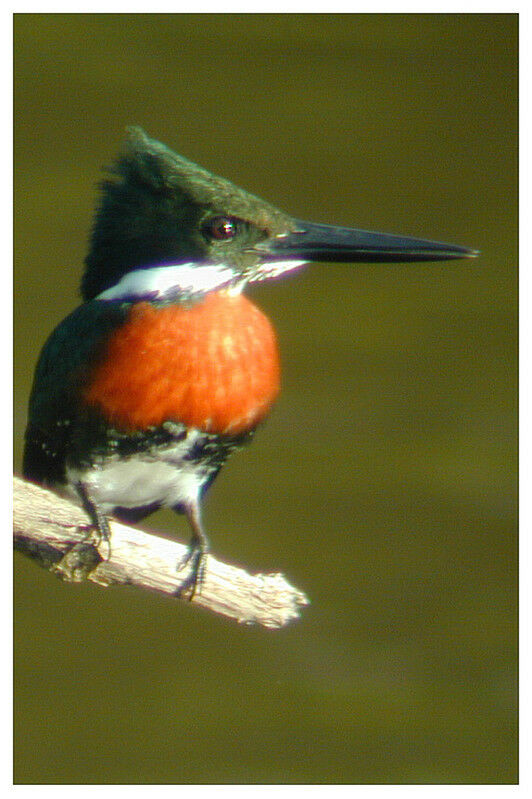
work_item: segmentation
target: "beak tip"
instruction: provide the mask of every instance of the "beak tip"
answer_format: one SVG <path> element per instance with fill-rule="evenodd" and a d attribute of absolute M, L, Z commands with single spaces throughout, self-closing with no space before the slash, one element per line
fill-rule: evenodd
<path fill-rule="evenodd" d="M 455 258 L 458 259 L 475 259 L 481 255 L 481 251 L 476 249 L 468 248 L 461 248 L 461 251 L 456 253 Z"/>

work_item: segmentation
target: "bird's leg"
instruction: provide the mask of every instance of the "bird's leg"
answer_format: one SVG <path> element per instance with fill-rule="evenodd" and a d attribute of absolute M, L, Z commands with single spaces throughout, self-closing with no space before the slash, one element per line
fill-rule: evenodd
<path fill-rule="evenodd" d="M 205 576 L 206 558 L 208 554 L 209 548 L 208 540 L 203 530 L 201 521 L 200 510 L 198 502 L 193 502 L 184 509 L 192 530 L 192 535 L 188 546 L 188 550 L 184 557 L 178 564 L 178 571 L 185 567 L 189 563 L 191 564 L 190 573 L 180 586 L 176 593 L 180 597 L 187 593 L 187 598 L 190 602 L 196 593 L 200 593 L 202 584 Z"/>
<path fill-rule="evenodd" d="M 107 544 L 108 552 L 106 560 L 109 560 L 111 556 L 111 543 L 110 545 L 111 534 L 107 516 L 103 514 L 97 504 L 93 501 L 85 484 L 80 481 L 76 485 L 76 489 L 81 500 L 82 506 L 89 516 L 92 522 L 92 529 L 95 529 L 99 538 L 97 546 L 99 547 L 103 540 Z"/>

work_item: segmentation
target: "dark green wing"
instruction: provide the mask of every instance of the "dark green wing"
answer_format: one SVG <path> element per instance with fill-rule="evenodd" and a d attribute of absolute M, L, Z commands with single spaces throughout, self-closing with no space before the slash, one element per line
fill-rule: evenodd
<path fill-rule="evenodd" d="M 23 473 L 29 479 L 49 485 L 64 481 L 65 461 L 76 424 L 79 392 L 87 375 L 87 370 L 98 356 L 98 351 L 112 331 L 125 320 L 128 309 L 126 304 L 94 300 L 80 306 L 60 323 L 44 345 L 37 364 L 30 400 L 23 463 Z"/>

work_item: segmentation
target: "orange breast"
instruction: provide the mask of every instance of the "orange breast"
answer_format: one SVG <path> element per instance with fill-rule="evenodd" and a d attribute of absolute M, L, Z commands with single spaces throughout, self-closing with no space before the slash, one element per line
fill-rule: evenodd
<path fill-rule="evenodd" d="M 157 307 L 145 302 L 133 305 L 127 320 L 112 336 L 105 351 L 105 357 L 94 369 L 83 395 L 86 404 L 99 408 L 108 421 L 121 429 L 134 431 L 172 420 L 210 432 L 233 434 L 251 429 L 266 415 L 278 393 L 280 372 L 275 333 L 267 317 L 244 296 L 219 292 L 208 294 L 204 300 L 190 307 L 178 306 Z"/>

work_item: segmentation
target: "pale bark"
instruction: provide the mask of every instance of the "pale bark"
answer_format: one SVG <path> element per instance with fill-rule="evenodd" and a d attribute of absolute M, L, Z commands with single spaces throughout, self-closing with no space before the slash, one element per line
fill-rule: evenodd
<path fill-rule="evenodd" d="M 79 582 L 88 579 L 102 586 L 114 584 L 130 584 L 175 596 L 188 573 L 186 566 L 181 572 L 176 569 L 186 553 L 186 545 L 112 521 L 110 546 L 93 535 L 88 517 L 81 508 L 43 488 L 15 477 L 14 482 L 14 540 L 16 548 L 31 556 L 66 581 Z M 224 563 L 209 555 L 201 591 L 194 596 L 191 604 L 201 606 L 246 624 L 258 624 L 270 628 L 279 628 L 299 617 L 301 608 L 309 602 L 305 594 L 290 585 L 282 574 L 250 574 L 241 568 Z"/>

